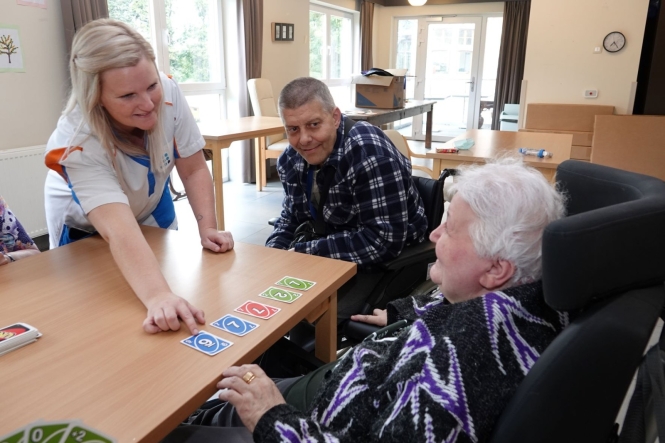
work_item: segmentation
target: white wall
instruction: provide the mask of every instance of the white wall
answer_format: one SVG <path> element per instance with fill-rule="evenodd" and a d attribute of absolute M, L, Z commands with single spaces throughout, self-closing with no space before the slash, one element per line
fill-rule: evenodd
<path fill-rule="evenodd" d="M 426 5 L 419 7 L 408 6 L 398 7 L 385 7 L 375 4 L 374 17 L 373 42 L 373 65 L 377 67 L 388 68 L 394 67 L 393 28 L 395 24 L 395 19 L 401 17 L 412 17 L 438 15 L 477 15 L 487 13 L 502 13 L 504 6 L 503 2 L 495 2 L 491 3 L 479 3 L 444 5 Z"/>
<path fill-rule="evenodd" d="M 262 77 L 271 81 L 273 92 L 277 97 L 283 87 L 290 81 L 298 77 L 309 75 L 309 0 L 265 0 L 264 5 L 263 51 Z M 294 41 L 288 42 L 272 42 L 271 22 L 294 24 Z"/>
<path fill-rule="evenodd" d="M 0 150 L 45 144 L 56 125 L 65 102 L 69 87 L 65 49 L 65 41 L 60 0 L 47 0 L 47 9 L 17 5 L 15 0 L 5 0 L 0 2 L 0 24 L 18 26 L 23 54 L 25 73 L 7 72 L 0 73 Z"/>
<path fill-rule="evenodd" d="M 613 105 L 618 115 L 633 111 L 629 107 L 631 83 L 636 81 L 649 0 L 532 0 L 528 36 L 524 78 L 526 82 L 526 103 L 565 103 Z M 626 36 L 627 44 L 623 50 L 615 54 L 604 52 L 594 55 L 593 48 L 602 45 L 602 40 L 609 32 L 618 30 Z M 584 99 L 585 89 L 598 89 L 598 99 Z"/>

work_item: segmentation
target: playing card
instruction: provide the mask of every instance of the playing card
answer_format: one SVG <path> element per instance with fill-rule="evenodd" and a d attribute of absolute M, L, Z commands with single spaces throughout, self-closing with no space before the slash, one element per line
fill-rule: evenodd
<path fill-rule="evenodd" d="M 79 422 L 73 422 L 68 433 L 60 443 L 116 443 L 116 440 Z"/>
<path fill-rule="evenodd" d="M 269 319 L 282 309 L 260 303 L 252 301 L 247 301 L 242 305 L 234 310 L 235 311 L 259 318 L 264 319 Z"/>
<path fill-rule="evenodd" d="M 303 295 L 300 293 L 294 292 L 279 288 L 274 287 L 270 287 L 259 295 L 263 297 L 286 303 L 292 303 Z"/>
<path fill-rule="evenodd" d="M 228 314 L 210 324 L 213 326 L 238 336 L 243 336 L 256 329 L 259 325 L 255 323 L 245 320 L 233 315 Z"/>
<path fill-rule="evenodd" d="M 317 283 L 315 282 L 309 281 L 296 278 L 288 276 L 285 276 L 279 281 L 274 284 L 299 290 L 306 291 L 312 287 Z"/>
<path fill-rule="evenodd" d="M 37 329 L 25 323 L 17 323 L 0 329 L 0 355 L 33 342 L 41 335 Z"/>
<path fill-rule="evenodd" d="M 70 421 L 47 422 L 39 420 L 25 427 L 25 443 L 60 443 L 68 433 L 71 423 Z"/>
<path fill-rule="evenodd" d="M 0 443 L 25 443 L 24 437 L 25 435 L 25 427 L 21 428 L 13 431 L 7 434 L 0 437 Z"/>
<path fill-rule="evenodd" d="M 211 356 L 215 355 L 230 347 L 234 343 L 220 338 L 204 331 L 196 335 L 190 336 L 180 342 L 192 348 Z"/>

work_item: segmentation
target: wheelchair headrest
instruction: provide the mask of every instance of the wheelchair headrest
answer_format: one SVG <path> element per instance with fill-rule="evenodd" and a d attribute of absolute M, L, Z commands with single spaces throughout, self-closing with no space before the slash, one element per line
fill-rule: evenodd
<path fill-rule="evenodd" d="M 448 174 L 447 172 L 444 176 L 443 172 L 441 176 L 438 180 L 416 176 L 411 176 L 423 202 L 426 217 L 428 222 L 427 235 L 439 226 L 443 217 L 444 205 L 443 184 Z"/>
<path fill-rule="evenodd" d="M 635 288 L 648 286 L 665 282 L 665 183 L 657 178 L 590 163 L 568 160 L 558 166 L 556 178 L 561 190 L 567 195 L 568 216 L 548 225 L 543 234 L 543 283 L 545 298 L 548 304 L 557 310 L 576 310 L 584 307 L 592 301 Z"/>

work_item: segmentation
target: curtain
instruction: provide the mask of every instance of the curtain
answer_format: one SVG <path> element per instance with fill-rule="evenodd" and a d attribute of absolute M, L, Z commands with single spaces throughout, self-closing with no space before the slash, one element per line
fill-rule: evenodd
<path fill-rule="evenodd" d="M 492 124 L 492 129 L 498 130 L 500 126 L 499 116 L 506 103 L 519 103 L 520 97 L 521 83 L 523 78 L 530 8 L 531 0 L 523 1 L 506 1 L 504 8 L 501 48 L 499 58 Z"/>
<path fill-rule="evenodd" d="M 263 21 L 263 0 L 237 0 L 238 17 L 239 67 L 240 71 L 239 76 L 239 96 L 240 116 L 246 116 L 252 115 L 249 100 L 247 85 L 248 79 L 261 77 L 262 65 Z M 241 166 L 243 183 L 255 182 L 259 178 L 255 176 L 255 152 L 254 147 L 255 139 L 237 143 L 242 144 Z"/>
<path fill-rule="evenodd" d="M 74 35 L 79 29 L 89 22 L 97 19 L 109 17 L 107 0 L 61 0 L 61 5 L 65 34 L 68 59 Z"/>
<path fill-rule="evenodd" d="M 363 0 L 361 5 L 360 18 L 361 50 L 361 70 L 367 70 L 373 68 L 372 51 L 372 41 L 373 23 L 374 3 L 366 0 Z"/>

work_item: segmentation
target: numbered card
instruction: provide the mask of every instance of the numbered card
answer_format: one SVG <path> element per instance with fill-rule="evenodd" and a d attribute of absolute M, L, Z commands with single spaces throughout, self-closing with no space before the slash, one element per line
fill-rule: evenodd
<path fill-rule="evenodd" d="M 0 437 L 0 443 L 25 443 L 24 437 L 25 433 L 25 428 L 21 428 L 7 434 Z"/>
<path fill-rule="evenodd" d="M 293 292 L 281 288 L 271 287 L 266 290 L 260 294 L 260 296 L 282 302 L 287 303 L 292 303 L 303 295 L 301 293 Z"/>
<path fill-rule="evenodd" d="M 269 319 L 282 309 L 260 303 L 251 301 L 247 301 L 242 305 L 234 310 L 234 311 L 252 316 L 263 319 Z"/>
<path fill-rule="evenodd" d="M 233 343 L 206 332 L 201 332 L 197 335 L 190 336 L 180 342 L 192 348 L 211 356 L 216 355 L 234 344 Z"/>
<path fill-rule="evenodd" d="M 294 277 L 286 276 L 274 284 L 284 286 L 289 288 L 303 291 L 307 291 L 317 283 L 315 282 L 309 281 L 296 278 Z"/>
<path fill-rule="evenodd" d="M 243 336 L 256 329 L 259 325 L 255 323 L 245 320 L 233 315 L 228 314 L 212 323 L 210 324 L 215 327 L 228 332 L 235 335 L 239 336 Z"/>
<path fill-rule="evenodd" d="M 79 422 L 74 422 L 71 426 L 67 435 L 61 442 L 64 443 L 116 443 L 116 440 Z"/>
<path fill-rule="evenodd" d="M 25 428 L 25 438 L 24 443 L 54 443 L 63 441 L 63 437 L 67 435 L 70 427 L 70 421 L 50 422 L 45 422 L 40 420 L 31 424 Z"/>

